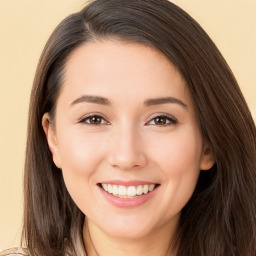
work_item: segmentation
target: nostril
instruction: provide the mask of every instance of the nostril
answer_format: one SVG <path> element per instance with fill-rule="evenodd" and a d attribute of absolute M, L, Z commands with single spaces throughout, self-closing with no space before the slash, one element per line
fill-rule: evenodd
<path fill-rule="evenodd" d="M 113 151 L 111 150 L 107 158 L 108 163 L 114 168 L 117 168 L 121 170 L 125 170 L 138 169 L 146 166 L 147 162 L 147 158 L 143 151 L 139 149 L 136 145 L 132 147 L 131 142 L 124 145 L 123 144 L 116 147 Z"/>

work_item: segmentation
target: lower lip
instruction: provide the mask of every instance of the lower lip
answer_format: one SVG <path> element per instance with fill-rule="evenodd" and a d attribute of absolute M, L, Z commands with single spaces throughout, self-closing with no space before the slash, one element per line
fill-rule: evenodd
<path fill-rule="evenodd" d="M 121 198 L 108 193 L 100 187 L 99 188 L 105 199 L 110 203 L 115 206 L 122 208 L 128 208 L 137 207 L 145 203 L 154 196 L 159 186 L 158 185 L 155 189 L 147 194 L 146 194 L 132 198 Z"/>

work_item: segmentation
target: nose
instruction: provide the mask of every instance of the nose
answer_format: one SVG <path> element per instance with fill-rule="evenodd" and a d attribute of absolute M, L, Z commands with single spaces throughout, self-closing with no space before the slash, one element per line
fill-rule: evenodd
<path fill-rule="evenodd" d="M 130 128 L 126 128 L 115 133 L 110 140 L 108 159 L 108 163 L 113 167 L 118 168 L 122 170 L 129 170 L 136 169 L 144 167 L 147 163 L 147 158 L 145 152 L 145 148 L 142 142 L 141 135 L 140 137 L 139 133 Z"/>

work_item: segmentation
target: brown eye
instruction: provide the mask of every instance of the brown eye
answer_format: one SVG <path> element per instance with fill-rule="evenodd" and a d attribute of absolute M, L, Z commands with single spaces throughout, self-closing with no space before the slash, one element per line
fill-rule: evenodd
<path fill-rule="evenodd" d="M 160 115 L 152 119 L 147 123 L 149 125 L 164 126 L 177 124 L 177 120 L 174 118 L 170 116 Z"/>
<path fill-rule="evenodd" d="M 101 124 L 102 120 L 102 118 L 98 116 L 95 116 L 88 118 L 89 123 L 92 124 Z"/>
<path fill-rule="evenodd" d="M 156 117 L 154 120 L 155 124 L 158 125 L 165 125 L 168 121 L 166 117 Z"/>
<path fill-rule="evenodd" d="M 80 121 L 81 123 L 85 123 L 89 125 L 98 125 L 107 124 L 107 121 L 102 117 L 98 115 L 92 115 L 94 116 L 89 116 L 85 118 Z"/>

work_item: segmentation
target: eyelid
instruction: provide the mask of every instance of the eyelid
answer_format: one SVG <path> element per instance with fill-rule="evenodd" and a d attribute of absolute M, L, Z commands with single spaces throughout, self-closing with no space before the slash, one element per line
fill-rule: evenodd
<path fill-rule="evenodd" d="M 163 125 L 158 125 L 154 124 L 157 126 L 162 126 L 162 127 L 171 125 L 175 125 L 179 122 L 178 121 L 176 118 L 169 114 L 163 113 L 159 113 L 155 114 L 149 117 L 149 121 L 146 122 L 146 125 L 150 125 L 152 124 L 148 124 L 156 118 L 159 117 L 164 117 L 170 121 L 171 122 Z"/>
<path fill-rule="evenodd" d="M 94 126 L 92 125 L 98 126 L 103 125 L 110 124 L 106 116 L 101 113 L 95 112 L 96 113 L 92 113 L 84 115 L 80 118 L 78 119 L 78 123 L 82 123 L 87 125 Z M 161 125 L 154 124 L 157 126 L 164 126 L 175 125 L 179 122 L 178 121 L 176 118 L 169 114 L 163 113 L 157 113 L 153 115 L 152 115 L 148 118 L 149 120 L 144 124 L 147 125 L 154 125 L 149 123 L 155 119 L 155 118 L 159 117 L 163 117 L 167 119 L 168 119 L 169 123 Z M 100 124 L 90 124 L 86 122 L 86 119 L 88 119 L 92 117 L 99 117 L 103 119 L 104 121 L 104 123 Z"/>
<path fill-rule="evenodd" d="M 78 119 L 78 123 L 82 123 L 84 124 L 94 126 L 92 125 L 98 126 L 103 125 L 110 124 L 110 123 L 105 116 L 106 115 L 104 115 L 100 113 L 94 112 L 96 113 L 92 113 L 84 115 L 80 118 Z M 97 124 L 90 124 L 85 122 L 86 119 L 93 117 L 96 117 L 94 116 L 102 118 L 105 122 L 106 123 L 95 125 Z"/>

